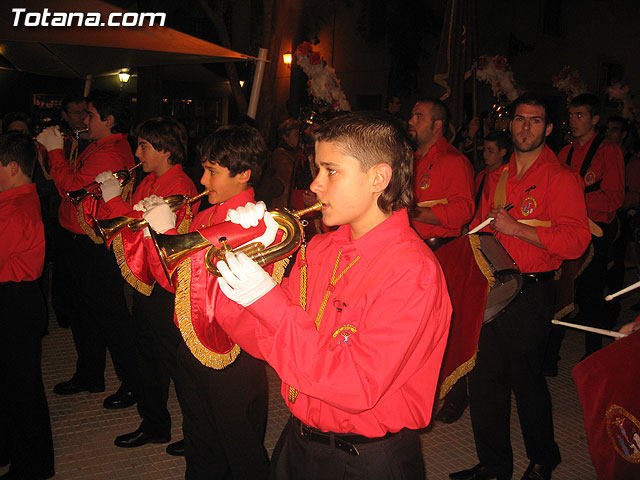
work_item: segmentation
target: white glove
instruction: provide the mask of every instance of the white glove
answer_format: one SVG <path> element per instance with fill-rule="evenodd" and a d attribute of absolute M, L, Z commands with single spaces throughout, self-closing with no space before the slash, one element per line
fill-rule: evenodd
<path fill-rule="evenodd" d="M 243 207 L 239 207 L 236 209 L 230 209 L 227 213 L 226 219 L 236 224 L 240 224 L 244 228 L 254 227 L 258 225 L 259 221 L 263 217 L 266 210 L 266 205 L 261 201 L 256 203 L 249 202 Z"/>
<path fill-rule="evenodd" d="M 275 240 L 278 228 L 278 225 L 270 213 L 266 211 L 266 206 L 263 201 L 255 203 L 248 202 L 244 207 L 228 210 L 226 219 L 236 224 L 240 224 L 244 228 L 248 228 L 257 226 L 260 219 L 264 219 L 266 230 L 261 236 L 247 243 L 261 242 L 266 247 L 272 244 Z"/>
<path fill-rule="evenodd" d="M 133 210 L 136 211 L 145 212 L 146 210 L 146 208 L 144 206 L 144 200 L 145 199 L 141 200 L 133 206 Z"/>
<path fill-rule="evenodd" d="M 165 203 L 163 197 L 162 197 L 155 195 L 151 195 L 142 200 L 143 204 L 144 210 L 149 210 L 152 208 Z"/>
<path fill-rule="evenodd" d="M 148 209 L 143 213 L 143 217 L 149 224 L 152 229 L 158 233 L 164 233 L 169 230 L 175 228 L 176 222 L 176 215 L 166 203 L 162 201 L 162 203 Z"/>
<path fill-rule="evenodd" d="M 111 171 L 107 171 L 100 174 L 96 176 L 96 182 L 100 183 L 100 188 L 102 193 L 102 197 L 105 202 L 107 202 L 116 197 L 120 196 L 122 191 L 120 183 L 112 174 Z"/>
<path fill-rule="evenodd" d="M 45 147 L 48 152 L 57 149 L 63 149 L 64 141 L 61 133 L 58 126 L 45 128 L 37 137 L 37 141 Z"/>
<path fill-rule="evenodd" d="M 150 230 L 148 226 L 143 229 L 143 238 L 150 238 L 151 236 Z"/>
<path fill-rule="evenodd" d="M 235 254 L 230 252 L 225 255 L 226 262 L 218 261 L 217 267 L 222 276 L 218 281 L 220 288 L 227 297 L 244 307 L 247 307 L 268 293 L 276 284 L 269 274 L 260 267 L 257 263 L 250 259 L 243 253 Z"/>

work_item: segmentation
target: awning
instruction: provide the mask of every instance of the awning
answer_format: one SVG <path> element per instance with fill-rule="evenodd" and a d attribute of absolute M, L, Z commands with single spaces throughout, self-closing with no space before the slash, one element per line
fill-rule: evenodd
<path fill-rule="evenodd" d="M 17 14 L 11 11 L 16 8 L 25 8 L 25 12 L 21 14 L 21 21 L 28 12 L 43 13 L 46 9 L 50 12 L 98 12 L 105 23 L 113 12 L 122 14 L 126 11 L 99 0 L 16 0 L 11 2 L 4 2 L 0 10 L 0 68 L 9 66 L 15 70 L 60 77 L 85 77 L 90 74 L 94 76 L 127 68 L 175 64 L 190 64 L 253 60 L 254 58 L 177 31 L 167 27 L 154 26 L 132 27 L 87 26 L 59 27 L 49 26 L 27 27 L 22 20 L 17 27 L 13 25 Z"/>

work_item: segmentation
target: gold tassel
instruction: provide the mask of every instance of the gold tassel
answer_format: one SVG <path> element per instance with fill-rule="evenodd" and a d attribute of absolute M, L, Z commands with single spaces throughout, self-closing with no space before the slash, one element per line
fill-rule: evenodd
<path fill-rule="evenodd" d="M 468 235 L 470 243 L 475 259 L 476 263 L 483 274 L 486 278 L 488 282 L 490 288 L 492 288 L 495 283 L 495 278 L 489 264 L 483 254 L 481 250 L 480 240 L 477 234 Z"/>
<path fill-rule="evenodd" d="M 131 285 L 136 290 L 142 294 L 147 296 L 151 295 L 154 285 L 149 285 L 140 280 L 130 269 L 126 261 L 123 243 L 121 233 L 117 234 L 112 241 L 113 254 L 114 253 L 116 260 L 125 281 Z"/>

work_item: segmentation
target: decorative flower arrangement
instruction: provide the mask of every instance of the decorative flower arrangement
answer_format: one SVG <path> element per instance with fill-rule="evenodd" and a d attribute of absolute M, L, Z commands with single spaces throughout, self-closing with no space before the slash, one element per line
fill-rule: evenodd
<path fill-rule="evenodd" d="M 630 90 L 628 85 L 624 85 L 620 83 L 616 83 L 607 88 L 607 89 L 610 100 L 620 102 L 622 105 L 622 116 L 626 119 L 632 121 L 636 119 L 638 114 L 638 108 L 635 104 L 634 100 L 634 96 L 630 94 Z"/>
<path fill-rule="evenodd" d="M 571 70 L 571 67 L 568 65 L 564 67 L 557 74 L 552 76 L 553 86 L 561 92 L 567 95 L 567 103 L 570 103 L 572 99 L 576 96 L 587 92 L 587 88 L 586 84 L 581 77 L 577 69 Z"/>
<path fill-rule="evenodd" d="M 498 98 L 498 103 L 502 103 L 503 96 L 507 98 L 509 102 L 513 101 L 521 94 L 520 90 L 516 87 L 514 75 L 505 58 L 499 55 L 492 57 L 482 55 L 478 59 L 476 76 L 478 80 L 491 84 L 493 95 Z"/>
<path fill-rule="evenodd" d="M 351 108 L 336 76 L 334 69 L 328 66 L 321 56 L 319 52 L 314 52 L 311 44 L 305 41 L 298 46 L 295 52 L 296 63 L 301 67 L 309 79 L 307 83 L 308 90 L 316 103 L 324 103 L 330 107 L 333 111 L 350 111 Z"/>

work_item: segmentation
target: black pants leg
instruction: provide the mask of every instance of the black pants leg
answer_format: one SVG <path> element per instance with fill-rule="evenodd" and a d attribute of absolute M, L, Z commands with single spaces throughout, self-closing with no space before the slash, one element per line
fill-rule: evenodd
<path fill-rule="evenodd" d="M 617 218 L 609 224 L 598 223 L 604 233 L 602 237 L 592 237 L 594 248 L 594 254 L 591 262 L 582 274 L 576 279 L 576 300 L 580 307 L 580 311 L 583 316 L 585 324 L 594 327 L 608 329 L 612 328 L 615 323 L 615 318 L 610 318 L 608 310 L 604 299 L 607 274 L 607 266 L 609 259 L 610 251 L 617 229 Z M 592 353 L 602 348 L 602 335 L 587 333 L 585 343 L 587 356 Z"/>
<path fill-rule="evenodd" d="M 0 315 L 0 409 L 3 413 L 3 422 L 7 429 L 6 435 L 7 451 L 11 463 L 10 472 L 18 478 L 26 480 L 48 476 L 54 473 L 54 454 L 49 411 L 43 385 L 41 365 L 41 337 L 46 324 L 44 299 L 36 282 L 21 282 L 0 285 L 0 304 L 2 308 Z"/>
<path fill-rule="evenodd" d="M 269 469 L 268 457 L 264 444 L 268 403 L 267 381 L 263 363 L 242 351 L 235 362 L 220 371 L 202 365 L 183 342 L 178 349 L 177 391 L 183 407 L 183 431 L 185 439 L 186 480 L 218 479 L 249 480 L 266 479 Z"/>
<path fill-rule="evenodd" d="M 134 336 L 137 349 L 140 381 L 139 393 L 137 406 L 139 414 L 142 419 L 141 429 L 159 436 L 171 434 L 171 420 L 167 405 L 169 387 L 171 378 L 175 378 L 176 371 L 177 349 L 182 341 L 180 333 L 174 322 L 173 316 L 174 308 L 174 295 L 156 284 L 151 295 L 146 296 L 134 291 L 133 304 L 133 312 Z"/>
<path fill-rule="evenodd" d="M 81 383 L 92 385 L 98 385 L 104 381 L 105 352 L 108 347 L 119 379 L 132 389 L 137 385 L 137 375 L 136 354 L 131 327 L 131 320 L 124 296 L 122 276 L 112 253 L 105 249 L 104 245 L 94 244 L 86 235 L 75 235 L 74 240 L 75 253 L 74 258 L 78 301 L 81 306 L 82 316 L 76 315 L 72 320 L 72 330 L 78 354 L 78 358 L 76 375 Z"/>
<path fill-rule="evenodd" d="M 552 281 L 532 283 L 526 283 L 521 292 L 505 311 L 488 324 L 484 325 L 481 331 L 476 365 L 469 376 L 471 418 L 479 461 L 492 468 L 500 475 L 509 476 L 513 471 L 512 453 L 510 439 L 510 394 L 514 392 L 528 458 L 536 463 L 555 466 L 560 460 L 560 454 L 554 438 L 551 401 L 545 378 L 542 374 L 542 364 L 551 326 L 552 302 Z"/>

